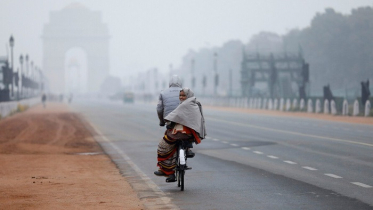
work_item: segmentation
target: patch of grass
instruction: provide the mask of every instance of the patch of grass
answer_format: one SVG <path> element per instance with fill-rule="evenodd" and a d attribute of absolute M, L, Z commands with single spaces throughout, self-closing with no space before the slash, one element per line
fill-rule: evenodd
<path fill-rule="evenodd" d="M 17 104 L 17 108 L 10 111 L 11 112 L 7 115 L 10 116 L 11 116 L 17 113 L 19 113 L 27 110 L 29 107 L 28 105 Z M 1 116 L 0 118 L 1 120 Z"/>
<path fill-rule="evenodd" d="M 299 110 L 299 108 L 297 107 L 291 107 L 289 111 L 294 112 L 300 111 Z"/>
<path fill-rule="evenodd" d="M 28 106 L 26 105 L 18 104 L 17 106 L 17 110 L 15 111 L 19 112 L 22 112 L 28 109 Z"/>

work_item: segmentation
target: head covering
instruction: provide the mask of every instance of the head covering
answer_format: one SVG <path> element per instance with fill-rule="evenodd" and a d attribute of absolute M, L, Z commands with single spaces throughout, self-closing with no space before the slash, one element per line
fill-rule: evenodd
<path fill-rule="evenodd" d="M 182 83 L 178 75 L 173 75 L 170 80 L 169 83 L 169 87 L 182 87 Z"/>
<path fill-rule="evenodd" d="M 183 90 L 187 97 L 187 99 L 182 102 L 179 106 L 164 118 L 164 119 L 181 124 L 190 128 L 196 131 L 201 139 L 204 139 L 206 135 L 205 122 L 200 102 L 198 102 L 194 96 L 194 93 L 188 88 L 184 88 L 181 90 Z"/>
<path fill-rule="evenodd" d="M 183 91 L 186 96 L 187 99 L 191 97 L 194 97 L 194 92 L 190 90 L 192 89 L 185 87 L 181 89 L 180 92 Z"/>

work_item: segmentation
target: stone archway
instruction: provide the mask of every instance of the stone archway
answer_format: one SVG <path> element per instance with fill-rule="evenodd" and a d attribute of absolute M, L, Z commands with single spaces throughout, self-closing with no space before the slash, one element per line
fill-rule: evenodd
<path fill-rule="evenodd" d="M 87 92 L 88 85 L 87 84 L 88 75 L 87 68 L 87 58 L 86 53 L 83 49 L 79 48 L 70 48 L 65 55 L 65 72 L 64 76 L 65 80 L 65 93 L 66 93 L 73 94 L 71 93 L 83 94 Z"/>
<path fill-rule="evenodd" d="M 48 87 L 50 91 L 57 93 L 63 93 L 68 89 L 66 86 L 69 82 L 65 75 L 65 65 L 66 55 L 69 50 L 73 48 L 78 48 L 83 49 L 86 55 L 87 80 L 85 89 L 90 92 L 98 92 L 103 81 L 109 75 L 109 39 L 108 28 L 106 24 L 102 23 L 100 11 L 92 11 L 78 3 L 74 3 L 58 11 L 54 11 L 50 13 L 50 22 L 45 25 L 42 36 L 43 42 L 43 70 L 48 80 Z"/>

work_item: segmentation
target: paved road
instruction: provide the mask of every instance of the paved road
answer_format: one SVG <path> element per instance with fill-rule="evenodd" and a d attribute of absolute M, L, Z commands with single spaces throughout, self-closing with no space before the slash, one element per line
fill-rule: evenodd
<path fill-rule="evenodd" d="M 81 113 L 98 131 L 97 138 L 102 146 L 139 194 L 140 198 L 151 208 L 210 209 L 325 209 L 373 209 L 373 126 L 333 122 L 311 119 L 260 115 L 204 109 L 208 138 L 194 148 L 197 156 L 187 162 L 194 169 L 186 172 L 186 186 L 184 192 L 179 191 L 175 183 L 165 183 L 164 178 L 154 176 L 152 172 L 156 170 L 156 148 L 165 128 L 159 128 L 154 104 L 125 104 L 118 102 L 106 102 L 86 103 L 74 101 L 73 108 Z"/>

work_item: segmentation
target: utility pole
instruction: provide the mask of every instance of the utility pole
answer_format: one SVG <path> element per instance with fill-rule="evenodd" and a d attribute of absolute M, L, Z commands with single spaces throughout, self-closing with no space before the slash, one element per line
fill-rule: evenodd
<path fill-rule="evenodd" d="M 29 65 L 28 67 L 29 63 L 29 58 L 28 54 L 26 54 L 25 59 L 26 63 L 25 78 L 29 77 L 29 78 L 32 82 L 29 72 Z M 30 87 L 29 87 L 25 89 L 25 95 L 29 95 L 29 91 Z"/>
<path fill-rule="evenodd" d="M 202 86 L 203 84 L 203 96 L 205 96 L 205 88 L 207 84 L 207 80 L 206 75 L 203 75 Z"/>

